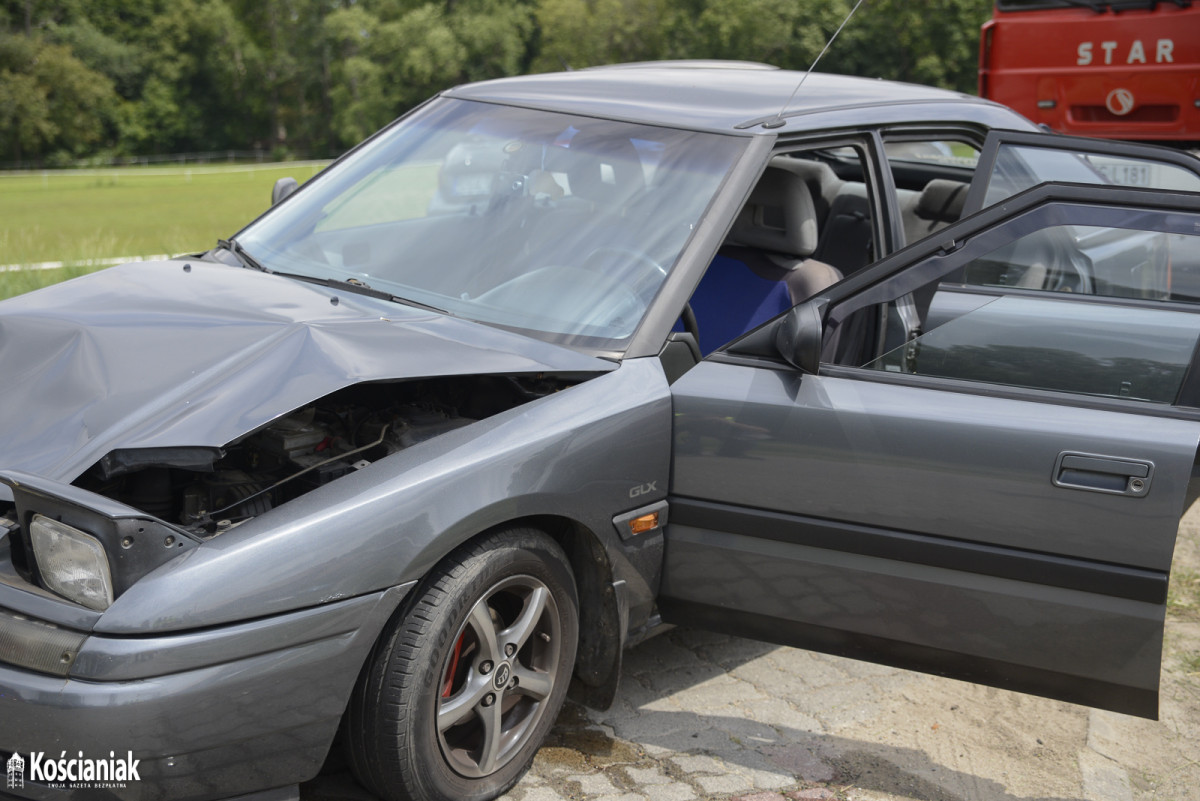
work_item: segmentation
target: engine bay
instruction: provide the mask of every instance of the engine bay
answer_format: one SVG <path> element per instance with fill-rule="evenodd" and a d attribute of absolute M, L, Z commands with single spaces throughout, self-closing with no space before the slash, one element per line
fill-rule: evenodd
<path fill-rule="evenodd" d="M 454 377 L 353 385 L 280 417 L 222 448 L 181 448 L 113 451 L 76 480 L 75 485 L 126 504 L 206 538 L 220 534 L 275 507 L 405 449 L 570 386 L 580 380 L 540 375 Z"/>

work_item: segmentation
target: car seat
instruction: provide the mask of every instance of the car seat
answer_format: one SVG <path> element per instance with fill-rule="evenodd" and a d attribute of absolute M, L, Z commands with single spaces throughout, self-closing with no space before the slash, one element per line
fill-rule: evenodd
<path fill-rule="evenodd" d="M 810 258 L 817 245 L 818 221 L 813 196 L 802 175 L 784 165 L 771 164 L 765 171 L 734 223 L 729 236 L 706 272 L 690 301 L 698 322 L 701 354 L 706 355 L 840 280 L 842 275 L 836 268 Z"/>

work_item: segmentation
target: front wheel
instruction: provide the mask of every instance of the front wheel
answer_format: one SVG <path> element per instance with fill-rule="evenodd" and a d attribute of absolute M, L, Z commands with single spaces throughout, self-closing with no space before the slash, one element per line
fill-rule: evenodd
<path fill-rule="evenodd" d="M 415 589 L 405 615 L 389 625 L 361 675 L 348 711 L 346 740 L 351 768 L 361 783 L 381 798 L 397 801 L 486 800 L 504 793 L 525 773 L 561 708 L 573 667 L 578 631 L 577 597 L 570 566 L 560 546 L 543 533 L 532 529 L 511 529 L 491 535 L 452 554 Z"/>

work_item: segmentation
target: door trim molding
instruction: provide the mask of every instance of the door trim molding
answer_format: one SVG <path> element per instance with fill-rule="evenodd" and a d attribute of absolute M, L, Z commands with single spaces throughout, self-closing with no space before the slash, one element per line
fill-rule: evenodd
<path fill-rule="evenodd" d="M 799 545 L 1033 583 L 1160 605 L 1165 605 L 1169 575 L 1156 571 L 934 536 L 852 524 L 683 497 L 670 497 L 671 525 L 728 533 Z"/>

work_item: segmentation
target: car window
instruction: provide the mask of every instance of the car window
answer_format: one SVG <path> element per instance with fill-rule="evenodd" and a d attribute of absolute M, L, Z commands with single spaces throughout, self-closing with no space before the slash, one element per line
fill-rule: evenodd
<path fill-rule="evenodd" d="M 1195 192 L 1200 190 L 1200 174 L 1173 164 L 1135 157 L 1081 152 L 1028 145 L 1004 144 L 999 147 L 993 168 L 988 178 L 984 206 L 992 205 L 1038 184 L 1049 182 L 1062 182 L 1125 186 Z"/>
<path fill-rule="evenodd" d="M 970 285 L 1068 292 L 1163 301 L 1200 302 L 1200 236 L 1132 228 L 1075 225 L 1049 227 L 1035 232 L 965 266 L 962 281 Z"/>
<path fill-rule="evenodd" d="M 895 374 L 934 377 L 1167 404 L 1176 403 L 1200 335 L 1200 235 L 1183 232 L 1198 230 L 1200 215 L 1071 205 L 1041 206 L 965 240 L 956 251 L 924 259 L 830 310 L 824 362 Z"/>
<path fill-rule="evenodd" d="M 914 138 L 911 134 L 900 138 L 885 139 L 885 153 L 896 190 L 896 206 L 899 210 L 904 235 L 901 244 L 910 244 L 932 234 L 958 220 L 962 215 L 970 182 L 979 159 L 980 151 L 976 145 L 961 139 L 934 137 Z"/>
<path fill-rule="evenodd" d="M 863 366 L 870 369 L 1116 398 L 1126 398 L 1164 404 L 1171 404 L 1177 396 L 1200 333 L 1200 318 L 1195 313 L 1164 309 L 1133 308 L 1087 303 L 1052 297 L 974 296 L 970 299 L 979 305 Z"/>
<path fill-rule="evenodd" d="M 737 217 L 725 240 L 689 301 L 696 319 L 701 353 L 706 355 L 873 262 L 878 252 L 872 193 L 866 183 L 865 152 L 862 144 L 786 152 L 773 157 Z M 681 321 L 675 330 L 686 329 Z"/>
<path fill-rule="evenodd" d="M 749 139 L 446 98 L 429 104 L 352 152 L 345 160 L 237 235 L 238 243 L 266 269 L 316 278 L 353 282 L 461 317 L 520 331 L 554 343 L 615 352 L 624 348 L 730 170 L 746 148 Z"/>
<path fill-rule="evenodd" d="M 332 231 L 425 217 L 437 191 L 440 166 L 436 161 L 421 163 L 383 166 L 373 171 L 359 182 L 351 191 L 339 197 L 326 208 L 323 216 L 316 226 L 316 231 Z"/>
<path fill-rule="evenodd" d="M 901 163 L 937 165 L 964 168 L 973 170 L 978 163 L 980 150 L 975 145 L 959 140 L 935 138 L 925 139 L 906 139 L 885 141 L 885 151 L 888 161 L 894 168 Z"/>

